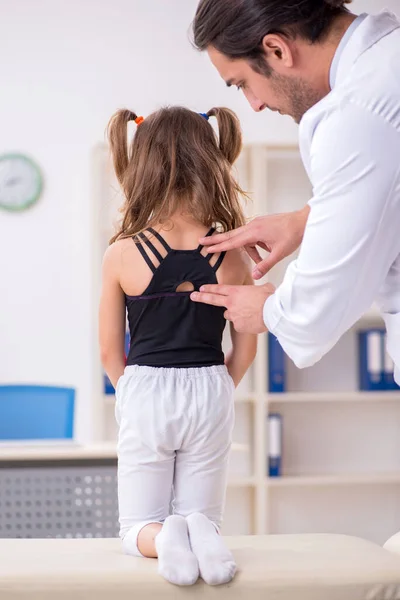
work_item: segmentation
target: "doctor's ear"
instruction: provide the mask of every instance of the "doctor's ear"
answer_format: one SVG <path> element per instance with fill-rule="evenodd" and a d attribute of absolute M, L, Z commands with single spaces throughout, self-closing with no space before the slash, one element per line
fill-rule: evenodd
<path fill-rule="evenodd" d="M 281 67 L 290 68 L 293 66 L 293 56 L 291 47 L 284 37 L 276 34 L 268 34 L 263 39 L 262 44 L 267 62 L 272 69 L 279 71 Z"/>

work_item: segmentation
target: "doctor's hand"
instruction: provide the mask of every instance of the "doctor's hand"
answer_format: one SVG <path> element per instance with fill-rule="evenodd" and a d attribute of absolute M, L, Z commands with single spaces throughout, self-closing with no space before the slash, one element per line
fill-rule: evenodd
<path fill-rule="evenodd" d="M 267 298 L 275 293 L 274 285 L 268 284 L 256 286 L 250 285 L 237 286 L 219 285 L 206 285 L 201 287 L 199 292 L 195 292 L 190 295 L 193 301 L 226 308 L 225 318 L 233 323 L 235 330 L 240 333 L 247 333 L 258 334 L 267 331 L 263 318 L 263 308 Z"/>
<path fill-rule="evenodd" d="M 201 239 L 200 243 L 207 247 L 208 253 L 215 253 L 243 247 L 257 266 L 253 269 L 253 278 L 257 280 L 262 278 L 270 269 L 283 259 L 293 253 L 301 244 L 310 209 L 308 205 L 300 211 L 258 217 L 246 225 L 230 232 L 215 235 Z M 269 252 L 268 257 L 263 260 L 257 248 L 257 246 Z"/>

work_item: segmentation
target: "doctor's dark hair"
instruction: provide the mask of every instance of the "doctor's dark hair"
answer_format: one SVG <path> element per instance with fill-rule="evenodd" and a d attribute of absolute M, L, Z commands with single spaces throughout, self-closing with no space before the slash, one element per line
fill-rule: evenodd
<path fill-rule="evenodd" d="M 159 223 L 167 221 L 177 210 L 183 210 L 193 216 L 206 227 L 216 226 L 223 232 L 238 228 L 246 222 L 239 198 L 244 194 L 233 175 L 232 166 L 240 154 L 242 146 L 242 135 L 239 120 L 231 110 L 219 107 L 213 108 L 203 115 L 181 107 L 167 107 L 154 112 L 143 120 L 130 110 L 124 109 L 117 111 L 108 124 L 108 135 L 115 172 L 124 194 L 125 202 L 121 209 L 122 221 L 110 243 L 122 238 L 133 236 Z M 128 144 L 128 123 L 132 121 L 138 123 L 137 129 L 130 144 Z M 214 117 L 218 126 L 218 134 L 207 120 Z"/>
<path fill-rule="evenodd" d="M 308 40 L 313 44 L 322 41 L 328 32 L 336 17 L 348 11 L 345 5 L 353 0 L 200 0 L 193 24 L 194 43 L 198 50 L 204 51 L 210 46 L 231 59 L 247 59 L 256 72 L 269 76 L 272 72 L 265 59 L 262 42 L 265 35 L 273 33 L 293 38 L 298 37 Z"/>

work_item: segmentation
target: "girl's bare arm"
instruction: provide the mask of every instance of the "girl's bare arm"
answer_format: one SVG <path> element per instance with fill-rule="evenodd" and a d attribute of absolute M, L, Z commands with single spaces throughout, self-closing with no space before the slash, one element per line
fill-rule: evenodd
<path fill-rule="evenodd" d="M 104 257 L 102 271 L 102 286 L 99 313 L 99 335 L 101 359 L 104 368 L 112 383 L 115 387 L 125 368 L 125 353 L 124 348 L 126 315 L 124 294 L 119 282 L 119 267 L 120 261 L 118 244 L 113 244 L 106 252 Z"/>

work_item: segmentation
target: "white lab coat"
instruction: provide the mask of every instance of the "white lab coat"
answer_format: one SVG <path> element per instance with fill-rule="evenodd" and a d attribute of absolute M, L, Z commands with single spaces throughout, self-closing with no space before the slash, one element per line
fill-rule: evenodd
<path fill-rule="evenodd" d="M 311 366 L 323 357 L 375 301 L 382 311 L 388 334 L 388 351 L 396 365 L 395 379 L 400 383 L 400 24 L 394 15 L 386 11 L 376 16 L 367 15 L 347 40 L 336 63 L 334 87 L 329 94 L 305 114 L 300 124 L 300 149 L 305 168 L 313 185 L 313 197 L 309 203 L 311 210 L 299 256 L 288 268 L 282 284 L 264 306 L 264 320 L 267 327 L 278 339 L 285 351 L 300 368 Z"/>

